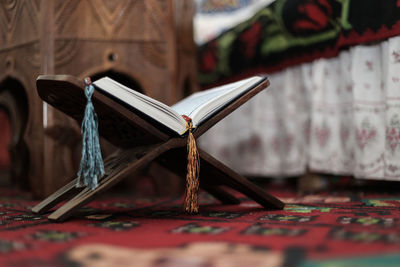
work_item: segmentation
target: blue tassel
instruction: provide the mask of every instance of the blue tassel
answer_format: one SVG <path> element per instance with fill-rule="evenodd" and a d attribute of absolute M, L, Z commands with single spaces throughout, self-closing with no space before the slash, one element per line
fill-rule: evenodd
<path fill-rule="evenodd" d="M 85 78 L 85 95 L 87 99 L 87 103 L 83 120 L 81 125 L 82 143 L 82 150 L 80 166 L 78 173 L 77 187 L 87 186 L 94 190 L 98 185 L 98 180 L 105 174 L 101 151 L 99 143 L 98 124 L 97 118 L 91 98 L 94 91 L 94 87 L 91 83 L 90 78 Z"/>

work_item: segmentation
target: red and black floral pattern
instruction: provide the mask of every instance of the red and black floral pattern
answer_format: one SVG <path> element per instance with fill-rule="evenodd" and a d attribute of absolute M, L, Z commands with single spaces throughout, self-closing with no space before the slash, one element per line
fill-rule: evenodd
<path fill-rule="evenodd" d="M 387 0 L 383 1 L 369 0 L 358 1 L 352 0 L 339 1 L 335 0 L 277 0 L 261 10 L 250 19 L 225 32 L 215 39 L 199 47 L 199 76 L 202 86 L 208 86 L 238 79 L 252 74 L 276 71 L 288 66 L 310 61 L 322 57 L 332 57 L 337 55 L 339 51 L 352 45 L 381 40 L 400 34 L 400 8 L 398 0 Z M 394 57 L 399 53 L 395 52 Z"/>

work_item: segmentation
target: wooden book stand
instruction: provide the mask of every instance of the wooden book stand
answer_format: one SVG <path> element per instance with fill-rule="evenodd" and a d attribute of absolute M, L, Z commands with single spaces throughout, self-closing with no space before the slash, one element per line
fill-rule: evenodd
<path fill-rule="evenodd" d="M 187 156 L 186 148 L 187 136 L 173 137 L 158 128 L 156 123 L 151 123 L 123 104 L 96 91 L 91 97 L 99 119 L 99 132 L 101 136 L 122 149 L 109 156 L 104 162 L 106 175 L 99 181 L 99 186 L 93 190 L 87 187 L 76 188 L 76 178 L 31 209 L 33 213 L 44 213 L 62 201 L 71 198 L 66 203 L 49 215 L 47 219 L 59 221 L 65 220 L 80 207 L 93 200 L 96 195 L 108 189 L 129 175 L 131 175 L 154 160 L 171 171 L 185 179 Z M 239 200 L 224 190 L 219 186 L 226 186 L 238 191 L 268 209 L 282 209 L 284 204 L 280 201 L 232 170 L 204 151 L 199 148 L 200 160 L 200 187 L 208 192 L 225 204 L 239 204 Z M 68 75 L 42 75 L 37 80 L 37 87 L 39 95 L 48 103 L 80 122 L 83 116 L 86 103 L 83 81 Z M 193 133 L 196 139 L 215 124 L 269 85 L 268 79 L 231 103 L 196 129 Z"/>

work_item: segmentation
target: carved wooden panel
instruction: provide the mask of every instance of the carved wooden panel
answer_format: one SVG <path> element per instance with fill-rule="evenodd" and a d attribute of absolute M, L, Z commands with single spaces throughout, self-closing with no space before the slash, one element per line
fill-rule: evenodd
<path fill-rule="evenodd" d="M 138 82 L 143 92 L 168 104 L 174 103 L 184 95 L 183 87 L 189 83 L 194 91 L 196 87 L 196 72 L 192 27 L 193 1 L 155 0 L 6 0 L 0 2 L 0 82 L 10 78 L 16 79 L 24 89 L 28 105 L 28 121 L 22 138 L 27 145 L 29 158 L 29 180 L 35 195 L 46 196 L 62 185 L 76 172 L 77 145 L 67 145 L 54 133 L 61 129 L 70 129 L 66 132 L 79 132 L 77 123 L 51 107 L 41 102 L 36 93 L 35 81 L 38 74 L 70 74 L 81 78 L 111 71 L 123 74 Z"/>
<path fill-rule="evenodd" d="M 6 0 L 0 5 L 0 24 L 2 29 L 0 37 L 0 44 L 4 49 L 4 45 L 11 47 L 15 46 L 17 44 L 25 44 L 33 41 L 38 40 L 39 28 L 39 6 L 40 2 L 38 0 L 28 1 Z"/>
<path fill-rule="evenodd" d="M 169 16 L 167 8 L 168 1 L 140 0 L 122 0 L 118 1 L 112 0 L 92 0 L 82 1 L 74 0 L 70 1 L 56 0 L 55 9 L 55 16 L 56 26 L 55 31 L 57 37 L 66 38 L 76 38 L 90 40 L 108 40 L 112 38 L 116 40 L 145 41 L 165 41 L 165 27 L 168 27 L 168 20 Z"/>
<path fill-rule="evenodd" d="M 3 91 L 2 98 L 7 100 L 7 109 L 10 111 L 13 128 L 13 133 L 11 155 L 16 155 L 17 158 L 12 159 L 14 177 L 20 182 L 23 187 L 36 182 L 37 186 L 42 188 L 41 180 L 36 181 L 33 177 L 39 177 L 43 176 L 43 171 L 41 167 L 43 164 L 42 152 L 43 148 L 43 129 L 36 125 L 42 125 L 42 103 L 34 93 L 35 83 L 35 79 L 41 70 L 41 42 L 40 11 L 41 1 L 37 0 L 31 1 L 6 0 L 1 2 L 0 9 L 0 90 L 7 90 L 7 92 Z M 18 86 L 13 86 L 9 87 L 9 81 L 14 81 Z M 21 117 L 28 116 L 30 113 L 29 120 L 23 122 Z M 23 112 L 17 112 L 23 104 L 25 109 Z M 26 98 L 26 102 L 20 102 L 21 98 Z M 25 176 L 29 169 L 29 179 Z M 24 177 L 19 176 L 25 171 Z M 21 127 L 21 123 L 27 124 Z M 22 88 L 20 93 L 18 88 Z M 27 151 L 21 153 L 22 150 Z"/>
<path fill-rule="evenodd" d="M 167 52 L 174 49 L 170 36 L 174 28 L 170 1 L 141 0 L 109 1 L 99 0 L 77 1 L 66 1 L 58 0 L 55 9 L 56 28 L 54 29 L 55 47 L 55 72 L 72 74 L 81 77 L 112 69 L 130 76 L 137 80 L 142 87 L 145 93 L 159 100 L 171 103 L 177 100 L 172 90 L 177 88 L 172 88 L 175 72 L 168 61 L 175 60 L 167 57 Z"/>

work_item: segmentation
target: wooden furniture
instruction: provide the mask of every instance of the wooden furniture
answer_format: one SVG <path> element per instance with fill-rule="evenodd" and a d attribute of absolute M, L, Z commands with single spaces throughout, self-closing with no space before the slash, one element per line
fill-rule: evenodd
<path fill-rule="evenodd" d="M 2 166 L 0 166 L 0 182 L 4 185 L 10 185 L 11 180 L 22 188 L 28 188 L 26 181 L 28 170 L 26 167 L 27 161 L 27 148 L 22 138 L 26 125 L 27 117 L 25 116 L 27 107 L 25 98 L 21 97 L 17 99 L 15 93 L 22 92 L 16 83 L 12 81 L 2 83 L 1 87 L 7 89 L 0 91 L 0 109 L 2 113 L 4 121 L 1 124 L 0 131 L 5 131 L 0 133 L 1 138 L 5 138 L 8 140 L 1 140 L 4 145 L 1 149 L 2 156 L 9 159 L 9 162 Z M 13 162 L 13 168 L 10 168 L 10 162 Z"/>
<path fill-rule="evenodd" d="M 41 213 L 46 211 L 69 196 L 74 195 L 68 202 L 49 215 L 48 219 L 60 221 L 69 217 L 76 209 L 89 202 L 98 194 L 110 188 L 129 174 L 133 174 L 154 160 L 185 179 L 187 156 L 186 146 L 188 137 L 172 137 L 159 129 L 135 113 L 130 111 L 128 107 L 96 91 L 91 98 L 99 120 L 99 134 L 118 147 L 129 148 L 115 153 L 105 160 L 105 176 L 101 179 L 97 188 L 93 190 L 87 187 L 81 188 L 76 188 L 76 180 L 71 182 L 34 207 L 32 211 L 36 213 Z M 200 187 L 209 192 L 224 203 L 235 204 L 239 202 L 236 198 L 223 190 L 220 186 L 228 186 L 244 194 L 266 208 L 283 209 L 283 203 L 233 171 L 204 151 L 199 150 L 200 158 Z M 38 77 L 37 85 L 40 96 L 47 102 L 78 121 L 82 120 L 86 103 L 84 93 L 84 85 L 82 81 L 70 76 L 52 76 L 47 75 Z M 218 122 L 247 101 L 253 96 L 269 85 L 268 79 L 261 83 L 232 102 L 225 108 L 221 110 L 197 128 L 193 134 L 196 139 Z"/>
<path fill-rule="evenodd" d="M 12 125 L 20 125 L 13 133 L 19 148 L 14 150 L 23 161 L 12 167 L 25 184 L 29 183 L 34 194 L 41 197 L 48 195 L 66 183 L 77 170 L 78 155 L 75 147 L 62 142 L 56 137 L 57 129 L 79 132 L 77 123 L 41 101 L 36 94 L 35 81 L 39 74 L 69 74 L 82 78 L 90 75 L 92 79 L 104 75 L 108 75 L 122 83 L 132 86 L 154 98 L 170 104 L 182 98 L 182 96 L 196 90 L 196 77 L 195 46 L 193 41 L 192 20 L 194 10 L 193 1 L 155 0 L 91 0 L 81 1 L 47 0 L 25 1 L 10 0 L 0 2 L 0 93 L 8 89 L 15 102 L 5 107 L 18 115 Z"/>

